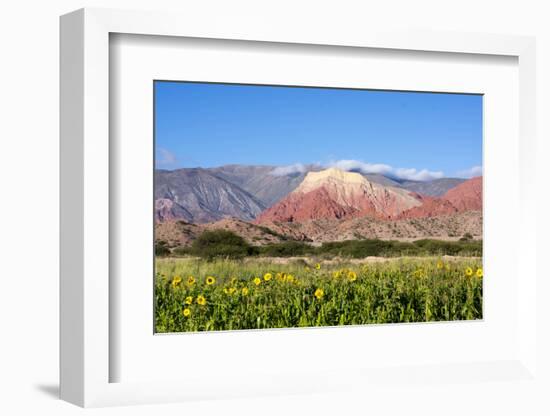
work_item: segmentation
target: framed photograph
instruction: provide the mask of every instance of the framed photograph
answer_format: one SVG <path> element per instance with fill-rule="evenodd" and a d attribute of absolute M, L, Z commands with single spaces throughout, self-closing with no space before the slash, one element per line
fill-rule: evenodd
<path fill-rule="evenodd" d="M 253 85 L 155 80 L 154 85 L 155 172 L 154 187 L 155 221 L 155 332 L 162 333 L 470 320 L 483 319 L 482 214 L 482 94 L 385 91 L 341 88 Z"/>
<path fill-rule="evenodd" d="M 497 396 L 499 382 L 538 388 L 536 355 L 536 219 L 530 192 L 534 165 L 535 115 L 534 39 L 503 35 L 386 32 L 373 28 L 360 33 L 300 30 L 255 22 L 214 22 L 196 22 L 189 16 L 107 10 L 85 9 L 61 17 L 61 397 L 81 407 L 365 389 L 383 391 L 385 385 L 404 392 L 414 383 L 461 383 Z M 453 394 L 451 385 L 441 396 Z"/>

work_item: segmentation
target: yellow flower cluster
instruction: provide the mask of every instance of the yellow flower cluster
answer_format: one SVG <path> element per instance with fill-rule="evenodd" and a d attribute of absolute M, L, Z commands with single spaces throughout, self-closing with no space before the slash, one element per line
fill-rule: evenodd
<path fill-rule="evenodd" d="M 337 279 L 340 278 L 348 278 L 346 279 L 352 282 L 353 282 L 357 280 L 358 276 L 356 272 L 352 270 L 343 268 L 345 269 L 338 270 L 333 272 L 332 274 L 333 278 Z"/>
<path fill-rule="evenodd" d="M 228 288 L 224 288 L 224 293 L 229 295 L 233 295 L 236 291 L 237 289 L 234 287 L 230 287 Z"/>
<path fill-rule="evenodd" d="M 471 267 L 467 267 L 465 270 L 465 272 L 466 276 L 471 277 L 474 275 L 474 272 L 472 268 Z M 481 268 L 477 268 L 476 272 L 475 270 L 475 274 L 478 278 L 482 278 L 483 276 L 483 269 Z"/>
<path fill-rule="evenodd" d="M 188 305 L 183 308 L 182 313 L 184 317 L 188 317 L 192 314 L 191 309 L 189 306 L 193 304 L 193 300 L 194 300 L 192 296 L 187 296 L 184 301 L 184 305 Z M 203 295 L 199 295 L 196 300 L 196 303 L 202 306 L 206 305 L 206 299 Z"/>
<path fill-rule="evenodd" d="M 419 268 L 413 272 L 413 276 L 417 278 L 426 278 L 428 275 L 425 269 L 421 268 Z"/>
<path fill-rule="evenodd" d="M 182 282 L 182 278 L 179 276 L 174 276 L 172 280 L 171 284 L 173 288 L 177 287 Z"/>
<path fill-rule="evenodd" d="M 275 279 L 280 282 L 286 282 L 293 283 L 297 282 L 297 280 L 294 275 L 285 273 L 284 272 L 280 272 L 275 275 Z"/>

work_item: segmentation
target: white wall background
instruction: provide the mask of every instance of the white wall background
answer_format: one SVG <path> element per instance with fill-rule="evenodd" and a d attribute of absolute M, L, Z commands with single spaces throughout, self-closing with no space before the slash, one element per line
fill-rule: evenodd
<path fill-rule="evenodd" d="M 1 338 L 0 345 L 0 413 L 8 415 L 29 414 L 78 414 L 81 409 L 57 400 L 58 366 L 58 49 L 58 16 L 83 6 L 167 10 L 191 13 L 207 20 L 210 13 L 223 14 L 229 19 L 236 14 L 266 17 L 285 25 L 287 21 L 298 22 L 307 30 L 308 25 L 355 26 L 358 30 L 372 21 L 387 21 L 389 25 L 449 30 L 536 35 L 538 40 L 539 172 L 536 179 L 540 190 L 547 192 L 550 177 L 543 166 L 550 163 L 549 140 L 549 123 L 544 121 L 550 114 L 550 14 L 545 0 L 463 0 L 454 2 L 445 0 L 354 1 L 242 0 L 223 1 L 147 0 L 48 0 L 3 1 L 0 13 L 0 86 L 0 174 L 2 197 L 0 205 L 1 282 L 0 295 Z M 445 396 L 435 384 L 430 391 L 412 391 L 407 397 L 395 398 L 388 387 L 387 395 L 354 397 L 345 393 L 319 396 L 268 398 L 197 403 L 93 410 L 100 415 L 145 414 L 160 412 L 166 415 L 187 413 L 200 414 L 338 414 L 390 414 L 414 411 L 423 414 L 470 415 L 485 414 L 549 414 L 549 407 L 536 404 L 533 392 L 503 383 L 490 388 L 498 391 L 501 400 L 488 400 L 485 393 L 473 393 L 464 385 L 456 384 L 456 397 Z M 539 324 L 543 348 L 550 352 L 550 323 Z M 549 234 L 548 219 L 541 218 L 540 236 Z M 541 351 L 540 361 L 549 375 L 548 352 Z M 550 288 L 546 281 L 538 289 L 541 301 Z M 547 317 L 549 308 L 545 302 L 539 302 L 541 312 Z M 548 215 L 542 202 L 539 213 Z"/>

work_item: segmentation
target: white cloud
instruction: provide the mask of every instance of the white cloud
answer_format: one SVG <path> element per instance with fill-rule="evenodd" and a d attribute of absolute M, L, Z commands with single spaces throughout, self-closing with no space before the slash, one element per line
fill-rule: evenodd
<path fill-rule="evenodd" d="M 293 174 L 298 173 L 302 173 L 306 171 L 306 167 L 302 164 L 298 163 L 286 166 L 277 167 L 270 172 L 271 175 L 278 176 L 284 176 Z"/>
<path fill-rule="evenodd" d="M 382 174 L 382 175 L 391 174 L 393 169 L 391 166 L 383 164 L 372 164 L 363 162 L 356 160 L 340 160 L 328 163 L 328 167 L 335 167 L 347 171 L 359 171 L 363 173 Z"/>
<path fill-rule="evenodd" d="M 418 170 L 414 168 L 395 168 L 386 164 L 368 163 L 357 160 L 351 160 L 347 159 L 334 161 L 324 164 L 317 165 L 324 168 L 334 167 L 346 171 L 356 171 L 365 174 L 378 174 L 393 178 L 405 180 L 426 181 L 445 177 L 444 171 L 432 171 L 425 169 Z M 308 169 L 306 165 L 297 162 L 296 164 L 274 168 L 271 174 L 275 176 L 284 176 L 293 174 L 306 172 Z"/>
<path fill-rule="evenodd" d="M 412 168 L 395 168 L 389 165 L 383 164 L 373 164 L 355 160 L 340 160 L 331 162 L 326 166 L 333 167 L 348 171 L 358 171 L 365 174 L 379 174 L 400 179 L 408 180 L 425 181 L 444 177 L 444 172 L 440 171 L 430 171 L 426 169 L 419 170 Z"/>
<path fill-rule="evenodd" d="M 441 171 L 430 171 L 426 169 L 419 170 L 412 168 L 397 168 L 394 173 L 397 178 L 401 179 L 421 181 L 425 181 L 442 178 L 444 177 L 444 173 Z"/>
<path fill-rule="evenodd" d="M 473 166 L 471 168 L 457 172 L 457 176 L 463 178 L 471 178 L 479 176 L 482 176 L 483 172 L 482 167 L 480 166 Z"/>
<path fill-rule="evenodd" d="M 166 149 L 162 148 L 158 148 L 156 152 L 156 165 L 159 167 L 173 167 L 177 162 L 177 158 L 175 154 Z"/>

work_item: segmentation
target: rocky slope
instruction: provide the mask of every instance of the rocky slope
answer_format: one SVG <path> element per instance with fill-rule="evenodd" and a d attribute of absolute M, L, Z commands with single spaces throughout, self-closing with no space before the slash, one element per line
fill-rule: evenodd
<path fill-rule="evenodd" d="M 166 242 L 170 247 L 188 246 L 205 230 L 223 229 L 231 231 L 241 236 L 252 245 L 262 245 L 292 240 L 309 242 L 316 244 L 332 241 L 341 241 L 359 239 L 383 239 L 408 241 L 425 238 L 456 240 L 468 232 L 476 239 L 482 238 L 482 216 L 480 211 L 469 211 L 456 214 L 422 218 L 408 218 L 391 221 L 383 220 L 370 217 L 363 217 L 340 220 L 336 219 L 326 219 L 312 220 L 301 223 L 267 223 L 261 226 L 235 219 L 227 219 L 205 224 L 192 224 L 180 220 L 157 223 L 155 227 L 155 238 Z"/>
<path fill-rule="evenodd" d="M 416 193 L 426 196 L 439 197 L 443 196 L 448 190 L 457 186 L 465 181 L 465 179 L 455 178 L 443 178 L 427 181 L 412 181 L 408 180 L 399 182 L 395 185 Z"/>
<path fill-rule="evenodd" d="M 482 211 L 482 177 L 475 177 L 464 182 L 446 192 L 443 196 L 438 198 L 430 197 L 422 197 L 422 204 L 406 211 L 401 214 L 399 218 L 413 218 L 434 217 L 442 215 L 450 215 L 456 213 L 471 211 Z"/>
<path fill-rule="evenodd" d="M 476 177 L 462 183 L 446 192 L 442 199 L 448 201 L 456 207 L 460 211 L 482 211 L 482 177 Z"/>
<path fill-rule="evenodd" d="M 156 170 L 155 175 L 155 210 L 156 220 L 160 222 L 176 219 L 182 219 L 189 222 L 200 223 L 210 222 L 228 217 L 234 217 L 246 220 L 252 220 L 265 209 L 265 205 L 254 196 L 238 186 L 220 177 L 205 169 L 196 168 L 172 171 Z"/>
<path fill-rule="evenodd" d="M 285 241 L 288 237 L 282 235 L 266 227 L 260 226 L 234 218 L 226 218 L 221 220 L 202 224 L 195 224 L 180 220 L 172 220 L 155 223 L 155 241 L 165 241 L 171 247 L 184 246 L 188 246 L 199 236 L 206 230 L 215 230 L 219 229 L 231 231 L 238 235 L 242 236 L 249 244 L 256 245 L 261 245 Z M 300 236 L 301 240 L 305 237 Z"/>
<path fill-rule="evenodd" d="M 431 238 L 449 240 L 456 240 L 468 232 L 476 239 L 482 239 L 482 214 L 478 211 L 468 211 L 466 212 L 433 217 L 415 218 L 404 218 L 391 221 L 369 217 L 348 218 L 343 220 L 327 219 L 311 220 L 300 223 L 265 223 L 264 225 L 275 232 L 285 235 L 292 239 L 317 243 L 358 239 L 385 239 L 405 241 L 426 238 Z"/>

